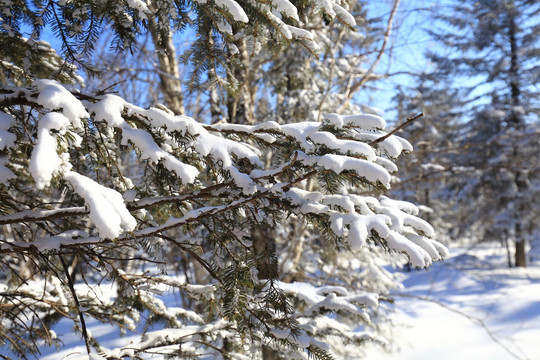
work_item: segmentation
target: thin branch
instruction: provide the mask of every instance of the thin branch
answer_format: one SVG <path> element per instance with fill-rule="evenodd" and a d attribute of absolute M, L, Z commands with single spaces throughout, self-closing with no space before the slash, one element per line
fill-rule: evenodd
<path fill-rule="evenodd" d="M 69 270 L 61 253 L 59 253 L 58 256 L 61 262 L 67 279 L 69 288 L 72 294 L 81 323 L 81 328 L 83 337 L 85 342 L 86 348 L 88 355 L 90 355 L 91 351 L 87 329 L 85 321 L 84 316 L 81 310 L 79 301 L 74 288 L 74 285 L 69 273 Z"/>
<path fill-rule="evenodd" d="M 221 278 L 216 274 L 208 263 L 192 250 L 185 246 L 184 245 L 173 238 L 167 236 L 162 234 L 157 234 L 156 236 L 173 243 L 179 247 L 184 251 L 188 253 L 196 259 L 208 272 L 214 279 L 221 283 L 223 282 Z"/>
<path fill-rule="evenodd" d="M 331 58 L 329 77 L 328 75 L 329 82 L 325 92 L 322 97 L 319 103 L 318 108 L 318 117 L 317 121 L 321 122 L 322 118 L 322 108 L 331 91 L 333 84 L 334 77 L 334 73 L 336 66 L 336 58 L 335 54 L 339 46 L 341 46 L 341 41 L 345 33 L 345 26 L 340 31 L 340 32 L 334 45 L 331 51 L 332 60 Z"/>
<path fill-rule="evenodd" d="M 413 117 L 407 118 L 406 122 L 403 123 L 385 135 L 369 143 L 370 146 L 373 146 L 385 140 L 396 133 L 397 132 L 419 118 L 423 117 L 424 115 L 423 113 L 419 113 L 419 114 Z"/>
<path fill-rule="evenodd" d="M 51 210 L 27 210 L 23 211 L 13 214 L 8 215 L 0 216 L 0 225 L 12 224 L 16 223 L 29 222 L 43 221 L 52 220 L 69 216 L 84 215 L 90 212 L 84 207 L 72 207 L 70 208 L 66 208 Z"/>
<path fill-rule="evenodd" d="M 391 73 L 387 73 L 383 76 L 385 76 L 385 78 L 394 77 L 392 76 L 407 75 L 412 76 L 419 77 L 424 74 L 421 72 L 417 72 L 409 71 L 401 70 L 403 71 L 398 71 Z"/>
<path fill-rule="evenodd" d="M 90 213 L 87 207 L 71 207 L 51 210 L 48 209 L 44 210 L 37 209 L 35 210 L 26 210 L 12 214 L 0 216 L 0 225 L 15 224 L 26 222 L 51 221 L 60 218 L 86 215 Z M 163 197 L 145 198 L 128 205 L 127 210 L 134 211 L 149 207 L 172 203 L 182 202 L 210 196 L 214 197 L 218 196 L 209 192 L 231 185 L 231 183 L 223 183 L 214 185 L 194 192 L 190 194 L 179 195 L 175 196 Z"/>
<path fill-rule="evenodd" d="M 346 97 L 346 101 L 342 105 L 339 112 L 342 112 L 347 105 L 354 94 L 357 91 L 367 82 L 374 71 L 376 67 L 380 61 L 385 50 L 392 31 L 393 20 L 397 11 L 400 1 L 401 0 L 395 0 L 390 16 L 387 23 L 387 27 L 386 31 L 384 35 L 383 43 L 374 62 L 373 62 L 368 70 L 362 77 L 359 81 L 351 85 L 347 92 Z"/>

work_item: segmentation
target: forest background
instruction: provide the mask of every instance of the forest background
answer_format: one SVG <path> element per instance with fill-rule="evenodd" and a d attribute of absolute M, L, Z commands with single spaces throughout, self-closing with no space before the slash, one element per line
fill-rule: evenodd
<path fill-rule="evenodd" d="M 2 5 L 2 159 L 0 176 L 2 181 L 2 325 L 6 354 L 23 358 L 37 356 L 52 344 L 62 351 L 67 318 L 81 337 L 86 358 L 144 357 L 156 353 L 179 357 L 224 358 L 355 358 L 371 343 L 388 350 L 396 349 L 391 314 L 399 281 L 405 281 L 395 268 L 426 268 L 449 255 L 443 244 L 470 248 L 465 255 L 452 260 L 456 267 L 501 269 L 501 257 L 474 256 L 474 250 L 488 245 L 504 256 L 504 267 L 529 267 L 523 278 L 537 282 L 539 170 L 538 152 L 539 4 L 525 0 L 453 2 L 272 1 L 265 3 L 232 0 L 180 2 L 133 0 L 106 7 L 100 2 L 7 2 Z M 110 345 L 92 334 L 91 327 L 106 322 L 120 331 L 146 334 Z M 503 343 L 504 356 L 521 357 Z M 419 309 L 425 294 L 412 294 L 420 300 L 410 305 Z"/>

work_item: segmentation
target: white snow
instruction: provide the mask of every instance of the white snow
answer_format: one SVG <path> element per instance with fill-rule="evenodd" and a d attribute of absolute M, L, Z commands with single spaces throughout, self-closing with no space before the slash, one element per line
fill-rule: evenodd
<path fill-rule="evenodd" d="M 39 251 L 55 250 L 59 250 L 62 245 L 69 245 L 77 242 L 76 238 L 83 237 L 83 238 L 88 237 L 88 234 L 85 232 L 77 230 L 72 230 L 53 236 L 47 237 L 34 241 L 32 244 L 37 247 Z"/>
<path fill-rule="evenodd" d="M 0 112 L 0 150 L 3 150 L 7 148 L 11 148 L 14 144 L 16 139 L 16 135 L 8 131 L 10 127 L 14 124 L 15 119 L 10 115 L 1 111 Z"/>
<path fill-rule="evenodd" d="M 262 5 L 261 8 L 264 10 L 266 10 L 265 14 L 271 22 L 273 26 L 275 26 L 281 34 L 283 36 L 287 39 L 291 40 L 293 36 L 287 24 L 286 24 L 277 16 L 271 11 L 270 7 L 266 5 Z"/>
<path fill-rule="evenodd" d="M 366 305 L 369 307 L 374 307 L 378 306 L 378 295 L 373 293 L 360 293 L 352 294 L 342 287 L 327 286 L 317 287 L 311 284 L 302 282 L 297 282 L 289 283 L 279 282 L 278 287 L 285 293 L 295 295 L 309 306 L 304 313 L 316 312 L 321 308 L 332 310 L 341 310 L 359 314 L 365 312 L 355 304 Z"/>
<path fill-rule="evenodd" d="M 302 39 L 314 41 L 314 34 L 309 31 L 291 25 L 287 25 L 288 29 L 292 35 L 293 38 L 298 39 Z"/>
<path fill-rule="evenodd" d="M 149 118 L 153 125 L 166 127 L 170 131 L 177 131 L 198 136 L 192 143 L 193 150 L 203 158 L 210 155 L 214 161 L 221 161 L 223 169 L 228 172 L 238 186 L 241 187 L 246 194 L 252 194 L 255 190 L 255 186 L 248 174 L 241 173 L 234 165 L 233 156 L 246 159 L 257 167 L 262 167 L 263 165 L 255 149 L 247 144 L 228 139 L 210 131 L 201 124 L 196 121 L 192 118 L 185 116 L 176 116 L 168 114 L 161 110 L 153 108 L 146 110 L 133 106 L 129 106 L 129 111 L 133 113 L 138 113 Z M 182 165 L 184 168 L 179 176 L 191 183 L 198 174 L 198 170 L 190 165 L 184 164 L 164 154 L 160 155 L 155 152 L 159 152 L 157 146 L 150 143 L 148 139 L 137 146 L 145 149 L 148 155 L 154 154 L 160 158 L 164 155 L 166 159 L 165 165 L 171 170 L 179 169 Z M 232 129 L 242 129 L 250 133 L 256 129 L 256 127 L 237 127 Z M 217 125 L 215 129 L 222 129 L 226 127 Z"/>
<path fill-rule="evenodd" d="M 229 12 L 232 16 L 235 21 L 239 21 L 241 22 L 248 23 L 249 19 L 247 15 L 243 9 L 236 1 L 232 0 L 214 0 L 216 5 L 224 10 Z"/>
<path fill-rule="evenodd" d="M 383 196 L 380 200 L 382 207 L 378 208 L 380 212 L 385 214 L 391 218 L 396 230 L 401 230 L 406 225 L 410 226 L 417 230 L 423 232 L 426 236 L 431 237 L 435 236 L 435 231 L 429 223 L 422 219 L 415 216 L 414 215 L 418 214 L 418 210 L 414 205 L 404 201 L 396 201 Z"/>
<path fill-rule="evenodd" d="M 216 23 L 217 27 L 219 31 L 230 35 L 233 35 L 233 30 L 231 25 L 226 20 L 218 19 L 218 20 Z"/>
<path fill-rule="evenodd" d="M 51 112 L 44 115 L 40 120 L 38 126 L 38 140 L 32 152 L 29 165 L 29 170 L 35 182 L 38 189 L 42 189 L 49 184 L 54 174 L 61 171 L 64 160 L 57 154 L 57 136 L 49 131 L 56 130 L 61 133 L 65 133 L 66 129 L 70 122 L 68 118 L 57 112 Z"/>
<path fill-rule="evenodd" d="M 135 229 L 137 222 L 129 212 L 125 206 L 123 198 L 121 194 L 112 189 L 107 188 L 101 185 L 89 178 L 74 172 L 70 171 L 63 176 L 73 185 L 76 192 L 83 198 L 90 209 L 90 218 L 95 225 L 99 234 L 103 238 L 108 238 L 112 239 L 116 238 L 125 231 L 131 231 Z"/>
<path fill-rule="evenodd" d="M 335 13 L 337 17 L 347 25 L 352 28 L 356 27 L 356 22 L 353 16 L 345 9 L 339 5 L 334 2 L 332 5 Z"/>
<path fill-rule="evenodd" d="M 292 18 L 298 21 L 300 21 L 298 14 L 297 8 L 289 1 L 287 0 L 272 0 L 272 4 L 275 6 L 276 10 L 288 17 Z"/>
<path fill-rule="evenodd" d="M 37 87 L 39 91 L 37 102 L 49 110 L 57 110 L 61 109 L 62 114 L 69 119 L 69 120 L 76 129 L 81 128 L 81 119 L 90 117 L 82 103 L 70 92 L 57 82 L 53 80 L 40 79 L 33 82 L 33 85 Z"/>
<path fill-rule="evenodd" d="M 328 154 L 321 156 L 313 156 L 299 153 L 298 160 L 303 162 L 307 165 L 317 165 L 325 169 L 333 171 L 338 174 L 346 170 L 352 170 L 356 172 L 361 176 L 365 177 L 369 181 L 376 183 L 378 181 L 383 184 L 386 188 L 390 188 L 390 183 L 391 177 L 387 170 L 375 163 L 366 160 L 354 158 L 346 156 L 333 154 Z"/>
<path fill-rule="evenodd" d="M 327 214 L 329 218 L 331 231 L 336 235 L 345 239 L 352 249 L 360 249 L 365 245 L 373 230 L 386 242 L 389 248 L 396 251 L 405 253 L 409 258 L 413 266 L 424 268 L 436 261 L 446 258 L 448 254 L 447 248 L 435 240 L 427 238 L 435 236 L 434 230 L 428 223 L 414 215 L 419 211 L 414 205 L 403 201 L 393 201 L 383 196 L 379 200 L 370 197 L 355 195 L 325 195 L 320 192 L 312 192 L 293 187 L 283 195 L 290 201 L 291 205 L 298 206 L 300 214 Z M 338 211 L 340 207 L 344 212 Z"/>
<path fill-rule="evenodd" d="M 282 125 L 280 130 L 285 134 L 292 137 L 299 142 L 302 147 L 306 152 L 310 152 L 314 150 L 314 146 L 309 142 L 307 141 L 307 137 L 312 134 L 318 130 L 320 125 L 314 122 L 299 122 L 297 123 L 293 123 Z"/>
<path fill-rule="evenodd" d="M 540 331 L 540 303 L 538 299 L 538 288 L 540 281 L 540 268 L 538 263 L 532 264 L 527 269 L 507 268 L 505 256 L 506 250 L 498 243 L 485 243 L 472 248 L 453 248 L 449 259 L 432 265 L 429 271 L 416 271 L 398 274 L 404 284 L 404 288 L 394 293 L 396 313 L 394 317 L 397 327 L 393 329 L 393 342 L 392 346 L 396 353 L 386 353 L 374 346 L 369 346 L 365 359 L 372 360 L 423 360 L 488 359 L 492 360 L 525 359 L 540 359 L 540 349 L 538 345 L 538 335 Z"/>
<path fill-rule="evenodd" d="M 144 130 L 138 129 L 134 129 L 128 126 L 123 126 L 122 131 L 122 145 L 127 145 L 129 140 L 140 149 L 142 160 L 149 159 L 155 162 L 157 162 L 164 156 L 165 152 L 155 143 L 153 138 L 151 134 Z"/>
<path fill-rule="evenodd" d="M 334 113 L 329 114 L 325 115 L 323 122 L 330 124 L 338 128 L 343 128 L 344 126 L 357 127 L 363 129 L 376 130 L 380 130 L 385 128 L 386 124 L 385 120 L 381 117 L 377 115 L 371 114 L 346 115 L 342 115 Z"/>
<path fill-rule="evenodd" d="M 398 171 L 398 167 L 390 160 L 379 156 L 379 157 L 376 158 L 375 163 L 376 163 L 384 168 L 390 173 L 394 173 Z"/>
<path fill-rule="evenodd" d="M 359 154 L 365 157 L 366 160 L 372 161 L 376 161 L 376 155 L 372 147 L 365 143 L 349 140 L 345 140 L 337 139 L 335 135 L 329 132 L 323 131 L 317 131 L 312 134 L 308 136 L 313 142 L 317 144 L 324 145 L 330 149 L 338 150 L 342 153 L 346 154 L 348 152 L 355 154 Z"/>
<path fill-rule="evenodd" d="M 95 114 L 96 121 L 105 120 L 112 127 L 116 127 L 122 129 L 122 144 L 127 145 L 129 140 L 140 150 L 142 159 L 149 159 L 155 163 L 163 159 L 163 163 L 166 168 L 175 172 L 185 185 L 194 181 L 199 172 L 195 166 L 183 163 L 172 155 L 159 147 L 149 132 L 141 129 L 136 129 L 132 127 L 123 119 L 122 114 L 125 108 L 130 112 L 135 112 L 147 116 L 158 125 L 164 126 L 168 125 L 172 130 L 177 130 L 186 131 L 186 124 L 182 119 L 187 117 L 177 118 L 173 117 L 161 110 L 153 108 L 146 110 L 127 104 L 122 98 L 112 95 L 106 95 L 98 102 L 89 106 L 90 111 Z"/>
<path fill-rule="evenodd" d="M 144 1 L 140 0 L 127 0 L 128 2 L 129 7 L 133 9 L 138 11 L 139 15 L 142 19 L 146 19 L 147 18 L 146 13 L 151 14 L 150 10 Z"/>
<path fill-rule="evenodd" d="M 367 353 L 363 358 L 371 360 L 423 360 L 488 359 L 492 360 L 527 359 L 539 359 L 538 334 L 540 330 L 540 303 L 538 299 L 538 285 L 540 281 L 540 268 L 536 263 L 525 269 L 507 269 L 505 263 L 505 250 L 497 243 L 490 243 L 470 249 L 453 248 L 451 257 L 444 262 L 434 263 L 429 271 L 396 272 L 396 276 L 404 283 L 404 287 L 396 290 L 391 295 L 395 300 L 394 326 L 390 346 L 396 352 L 386 353 L 370 341 L 366 343 Z M 306 283 L 279 283 L 279 287 L 287 293 L 297 295 L 310 307 L 316 304 L 322 305 L 327 298 L 327 304 L 332 304 L 332 298 L 350 299 L 354 303 L 354 294 L 350 294 L 346 288 L 338 286 L 325 286 L 319 287 Z M 61 349 L 42 347 L 42 360 L 73 359 L 86 354 L 83 341 L 78 333 L 72 331 L 72 323 L 64 319 L 53 330 L 64 343 Z M 105 349 L 118 349 L 117 353 L 128 354 L 129 344 L 139 348 L 142 338 L 133 332 L 123 337 L 115 327 L 99 323 L 88 316 L 87 323 L 91 332 Z M 312 333 L 328 328 L 344 333 L 351 332 L 348 325 L 325 316 L 312 320 L 300 319 L 301 327 Z M 208 328 L 193 325 L 174 335 L 191 337 L 194 331 Z M 358 294 L 360 301 L 366 301 L 375 306 L 378 297 L 369 294 Z M 90 291 L 111 292 L 111 284 L 101 284 Z M 271 333 L 283 339 L 287 334 L 287 329 L 275 329 Z M 163 334 L 154 332 L 143 341 L 159 340 Z M 174 306 L 177 296 L 169 296 L 167 305 Z M 309 345 L 310 339 L 302 334 L 301 345 Z M 356 335 L 360 338 L 370 338 L 367 334 L 361 332 Z M 381 302 L 381 307 L 387 307 L 389 303 Z M 205 292 L 214 290 L 207 285 Z M 32 291 L 28 286 L 23 291 Z M 342 304 L 347 310 L 350 305 Z"/>
<path fill-rule="evenodd" d="M 319 10 L 323 10 L 332 18 L 334 18 L 336 14 L 334 10 L 333 5 L 334 4 L 332 0 L 315 0 L 314 3 L 314 7 L 316 11 Z"/>
<path fill-rule="evenodd" d="M 1 158 L 0 159 L 0 183 L 3 184 L 7 182 L 8 180 L 16 177 L 14 173 L 8 168 L 5 165 L 9 162 L 9 158 L 5 157 Z"/>
<path fill-rule="evenodd" d="M 439 171 L 443 171 L 445 170 L 444 166 L 438 164 L 430 163 L 425 163 L 427 164 L 422 164 L 421 167 L 424 171 L 435 171 L 435 172 Z"/>
<path fill-rule="evenodd" d="M 385 128 L 386 124 L 385 120 L 381 117 L 377 115 L 371 114 L 360 114 L 356 115 L 342 115 L 343 121 L 344 126 L 350 126 L 357 127 L 365 129 L 371 129 L 376 130 Z"/>
<path fill-rule="evenodd" d="M 375 145 L 377 149 L 378 148 L 382 150 L 382 152 L 386 154 L 392 158 L 395 158 L 405 151 L 406 152 L 412 151 L 412 146 L 407 140 L 403 139 L 398 136 L 392 136 Z M 366 140 L 369 142 L 376 140 L 387 134 L 383 132 L 376 133 L 374 132 L 365 132 L 359 131 L 357 137 L 359 139 Z"/>
<path fill-rule="evenodd" d="M 94 121 L 106 121 L 109 126 L 114 127 L 120 127 L 124 123 L 124 119 L 122 117 L 122 112 L 126 104 L 125 100 L 120 97 L 115 95 L 107 94 L 94 104 L 89 104 L 87 105 L 90 112 L 94 114 Z"/>
<path fill-rule="evenodd" d="M 421 247 L 415 243 L 410 241 L 407 237 L 395 231 L 391 231 L 389 235 L 385 240 L 387 244 L 390 248 L 400 252 L 406 253 L 409 259 L 409 261 L 414 268 L 424 268 L 432 264 L 432 260 L 428 252 Z M 436 258 L 439 258 L 438 254 Z"/>
<path fill-rule="evenodd" d="M 216 332 L 218 330 L 228 325 L 228 321 L 223 320 L 212 323 L 201 325 L 190 325 L 175 329 L 167 329 L 148 332 L 144 334 L 141 341 L 128 345 L 124 348 L 111 351 L 105 351 L 104 356 L 119 358 L 133 356 L 138 349 L 143 349 L 149 346 L 160 347 L 166 346 L 168 343 L 177 341 L 187 342 L 194 341 L 198 339 L 206 333 Z"/>

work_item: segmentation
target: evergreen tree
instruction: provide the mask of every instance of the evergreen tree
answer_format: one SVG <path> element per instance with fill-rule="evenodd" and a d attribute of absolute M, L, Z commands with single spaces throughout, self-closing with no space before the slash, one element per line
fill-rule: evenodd
<path fill-rule="evenodd" d="M 451 12 L 447 8 L 436 16 L 438 27 L 429 31 L 440 46 L 433 47 L 429 55 L 436 67 L 431 76 L 446 81 L 468 101 L 461 121 L 464 125 L 455 141 L 465 151 L 455 158 L 453 168 L 460 171 L 454 176 L 449 176 L 453 183 L 450 187 L 456 193 L 460 205 L 459 210 L 463 215 L 458 228 L 471 230 L 468 236 L 481 240 L 497 234 L 504 241 L 515 239 L 515 265 L 526 266 L 526 242 L 535 227 L 530 221 L 530 215 L 535 207 L 530 192 L 537 186 L 538 156 L 530 152 L 537 140 L 537 124 L 539 119 L 538 94 L 535 88 L 539 75 L 538 48 L 540 6 L 537 2 L 524 0 L 499 0 L 495 1 L 473 1 L 452 3 Z"/>
<path fill-rule="evenodd" d="M 393 186 L 392 193 L 396 196 L 405 200 L 422 204 L 425 218 L 429 220 L 437 230 L 440 238 L 449 241 L 461 235 L 457 231 L 463 230 L 454 224 L 465 222 L 457 204 L 452 178 L 456 173 L 460 173 L 461 169 L 457 166 L 458 158 L 465 150 L 460 147 L 462 109 L 467 105 L 459 99 L 463 98 L 458 90 L 454 90 L 436 76 L 432 77 L 428 74 L 422 74 L 416 81 L 416 85 L 408 88 L 398 87 L 398 92 L 394 100 L 397 104 L 397 114 L 399 119 L 404 118 L 409 114 L 421 111 L 424 115 L 421 122 L 416 121 L 402 130 L 401 135 L 407 138 L 415 148 L 414 152 L 399 158 L 396 164 L 400 170 L 400 178 Z"/>
<path fill-rule="evenodd" d="M 304 12 L 323 19 L 350 22 L 351 15 L 341 2 L 323 1 L 308 2 L 231 0 L 200 1 L 131 1 L 114 3 L 93 1 L 19 2 L 2 3 L 0 36 L 4 75 L 0 91 L 0 226 L 0 317 L 0 342 L 19 358 L 35 357 L 43 343 L 61 345 L 52 328 L 61 318 L 69 318 L 86 343 L 87 359 L 139 358 L 150 352 L 173 357 L 245 358 L 273 351 L 280 357 L 330 359 L 346 344 L 358 344 L 376 337 L 366 327 L 388 285 L 388 275 L 376 263 L 382 249 L 405 254 L 415 267 L 424 268 L 447 255 L 446 249 L 433 239 L 433 227 L 418 217 L 415 205 L 383 197 L 395 168 L 391 160 L 412 147 L 398 136 L 385 137 L 385 121 L 378 116 L 325 114 L 318 123 L 309 118 L 290 125 L 272 121 L 251 125 L 247 96 L 235 104 L 231 94 L 244 75 L 231 66 L 248 41 L 258 41 L 263 49 L 293 43 L 315 53 L 318 48 L 313 29 L 299 16 Z M 226 89 L 229 118 L 242 117 L 247 120 L 207 125 L 182 114 L 185 97 L 177 98 L 178 83 L 164 85 L 166 106 L 144 109 L 102 89 L 89 93 L 67 84 L 80 82 L 75 66 L 100 74 L 90 56 L 104 24 L 111 27 L 117 51 L 134 48 L 146 28 L 152 32 L 155 49 L 165 55 L 158 64 L 165 74 L 174 60 L 171 34 L 191 26 L 197 37 L 184 57 L 191 70 L 190 85 Z M 284 268 L 299 263 L 279 256 L 281 251 L 263 238 L 279 232 L 282 240 L 298 229 L 282 226 L 293 218 L 311 245 L 297 255 L 311 261 L 301 266 L 305 274 L 327 273 L 334 276 L 281 277 Z M 137 341 L 112 349 L 104 348 L 86 327 L 89 318 L 127 330 L 143 329 L 144 335 Z M 64 47 L 61 56 L 39 41 L 44 26 L 50 26 Z M 372 273 L 366 283 L 349 284 L 363 277 L 332 272 L 337 267 Z M 162 294 L 179 293 L 181 306 L 166 304 Z M 370 263 L 360 264 L 355 255 L 368 252 Z M 310 189 L 301 185 L 308 180 L 316 184 Z M 273 157 L 264 156 L 271 148 Z"/>

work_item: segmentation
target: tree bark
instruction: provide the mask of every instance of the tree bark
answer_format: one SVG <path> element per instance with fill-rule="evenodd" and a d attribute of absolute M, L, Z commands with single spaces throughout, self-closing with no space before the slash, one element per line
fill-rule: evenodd
<path fill-rule="evenodd" d="M 255 257 L 257 260 L 257 264 L 258 278 L 262 280 L 269 279 L 274 279 L 278 278 L 277 267 L 275 233 L 274 229 L 267 225 L 253 225 L 251 229 L 251 238 L 253 245 L 253 249 Z"/>
<path fill-rule="evenodd" d="M 508 33 L 510 44 L 510 66 L 509 70 L 511 94 L 511 103 L 512 107 L 518 107 L 520 104 L 520 97 L 521 93 L 520 88 L 519 70 L 518 51 L 518 46 L 516 34 L 517 28 L 515 21 L 515 6 L 512 0 L 508 12 L 508 16 L 509 26 Z M 511 118 L 510 120 L 515 128 L 521 128 L 523 124 L 522 118 L 511 108 Z"/>
<path fill-rule="evenodd" d="M 258 278 L 262 280 L 265 279 L 274 279 L 278 277 L 277 268 L 277 261 L 275 251 L 275 233 L 273 229 L 265 225 L 254 225 L 251 229 L 251 238 L 252 238 L 254 254 L 257 260 L 257 264 Z M 279 352 L 267 345 L 262 345 L 262 360 L 279 360 Z"/>
<path fill-rule="evenodd" d="M 166 30 L 160 29 L 155 17 L 149 15 L 148 20 L 148 28 L 150 32 L 155 49 L 159 49 L 156 53 L 158 60 L 158 73 L 160 80 L 159 86 L 164 96 L 165 106 L 176 114 L 181 115 L 185 113 L 183 102 L 183 97 L 180 77 L 179 72 L 179 64 L 177 58 L 176 52 L 172 37 L 172 32 L 170 28 Z M 151 9 L 154 14 L 159 17 L 159 9 L 155 9 L 152 5 Z"/>
<path fill-rule="evenodd" d="M 515 266 L 518 267 L 527 267 L 526 254 L 526 242 L 523 240 L 519 241 L 516 241 L 515 250 Z"/>
<path fill-rule="evenodd" d="M 514 109 L 520 105 L 520 89 L 518 49 L 517 36 L 516 38 L 517 27 L 515 19 L 515 3 L 511 0 L 509 6 L 508 15 L 508 34 L 510 45 L 510 65 L 509 72 L 511 96 L 511 104 L 509 125 L 518 130 L 523 128 L 523 120 L 519 112 Z M 523 234 L 522 224 L 518 221 L 515 226 L 515 267 L 526 267 L 526 245 Z M 515 182 L 517 187 L 518 197 L 520 193 L 528 189 L 526 175 L 518 169 L 515 173 Z M 514 159 L 519 158 L 518 144 L 514 144 Z M 522 216 L 522 209 L 523 205 L 519 204 L 518 209 L 520 210 L 518 216 Z"/>
<path fill-rule="evenodd" d="M 277 351 L 274 350 L 270 347 L 265 345 L 262 349 L 262 356 L 263 360 L 278 360 L 280 359 Z"/>
<path fill-rule="evenodd" d="M 512 267 L 511 254 L 509 244 L 508 232 L 505 228 L 503 232 L 504 236 L 504 244 L 506 249 L 507 255 L 507 259 L 509 269 L 510 268 Z"/>
<path fill-rule="evenodd" d="M 235 79 L 238 83 L 238 87 L 236 96 L 230 96 L 227 103 L 229 121 L 230 123 L 241 124 L 247 124 L 252 125 L 256 123 L 254 108 L 254 93 L 252 87 L 252 80 L 251 78 L 254 70 L 250 67 L 250 58 L 245 40 L 241 39 L 236 43 L 239 52 L 238 57 L 241 63 L 240 66 L 236 66 L 234 70 L 233 69 Z"/>

